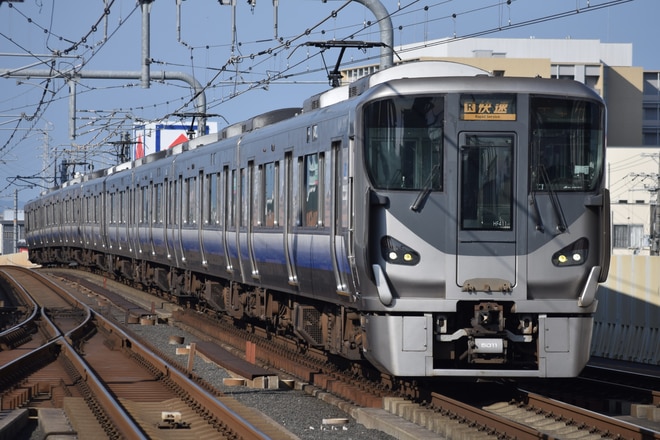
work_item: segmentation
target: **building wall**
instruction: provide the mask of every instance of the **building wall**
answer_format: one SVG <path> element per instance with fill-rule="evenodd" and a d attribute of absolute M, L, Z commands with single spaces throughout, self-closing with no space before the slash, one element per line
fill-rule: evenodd
<path fill-rule="evenodd" d="M 629 254 L 637 254 L 648 255 L 650 251 L 650 241 L 652 217 L 652 210 L 657 204 L 657 192 L 660 176 L 660 147 L 608 147 L 607 152 L 607 175 L 612 207 L 613 251 L 614 255 Z M 627 246 L 617 246 L 617 242 L 626 239 L 616 234 L 623 234 L 625 229 L 629 230 Z"/>
<path fill-rule="evenodd" d="M 644 133 L 643 145 L 660 145 L 660 71 L 648 71 L 644 73 L 643 100 L 643 135 Z"/>
<path fill-rule="evenodd" d="M 473 58 L 449 57 L 442 60 L 445 60 L 470 65 L 493 73 L 499 76 L 516 77 L 534 77 L 539 76 L 543 78 L 551 78 L 551 64 L 549 59 L 540 58 L 520 59 L 498 58 Z"/>
<path fill-rule="evenodd" d="M 613 67 L 609 66 L 604 69 L 604 79 L 605 89 L 603 95 L 606 101 L 608 110 L 608 145 L 616 146 L 625 145 L 642 145 L 642 129 L 643 107 L 642 99 L 643 93 L 643 69 L 639 67 Z"/>
<path fill-rule="evenodd" d="M 660 75 L 645 74 L 642 68 L 632 66 L 632 43 L 603 43 L 598 40 L 544 39 L 471 38 L 463 40 L 443 39 L 395 47 L 397 54 L 404 61 L 428 59 L 439 59 L 464 63 L 493 73 L 497 75 L 572 79 L 584 83 L 603 97 L 608 105 L 608 145 L 660 145 Z M 344 70 L 344 77 L 351 81 L 377 69 L 376 64 Z M 642 120 L 647 128 L 643 131 Z"/>
<path fill-rule="evenodd" d="M 632 66 L 632 43 L 604 43 L 596 39 L 574 39 L 566 38 L 562 39 L 512 38 L 473 38 L 458 40 L 451 38 L 446 38 L 404 45 L 395 47 L 397 54 L 404 60 L 426 57 L 442 58 L 455 57 L 473 58 L 478 57 L 520 59 L 529 59 L 538 58 L 540 54 L 555 63 L 568 64 L 572 63 L 593 64 L 604 64 L 612 66 Z"/>

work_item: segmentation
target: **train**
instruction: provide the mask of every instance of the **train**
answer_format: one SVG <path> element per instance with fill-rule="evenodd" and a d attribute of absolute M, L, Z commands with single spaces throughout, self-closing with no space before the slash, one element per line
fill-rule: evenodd
<path fill-rule="evenodd" d="M 500 77 L 466 65 L 444 61 L 421 61 L 399 64 L 305 99 L 301 107 L 275 109 L 164 151 L 81 176 L 45 192 L 25 205 L 26 239 L 32 263 L 73 265 L 105 272 L 192 308 L 229 315 L 240 321 L 261 323 L 275 333 L 297 338 L 301 347 L 319 347 L 339 359 L 366 361 L 384 373 L 399 377 L 576 377 L 589 360 L 597 287 L 608 278 L 610 251 L 610 204 L 605 182 L 606 109 L 603 99 L 587 86 L 573 80 Z"/>

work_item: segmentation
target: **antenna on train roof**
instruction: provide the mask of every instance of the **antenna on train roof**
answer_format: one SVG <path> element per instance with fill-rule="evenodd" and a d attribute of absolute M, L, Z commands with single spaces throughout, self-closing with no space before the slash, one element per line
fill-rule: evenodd
<path fill-rule="evenodd" d="M 222 117 L 228 125 L 228 122 L 224 116 L 217 114 L 212 114 L 196 112 L 185 112 L 181 113 L 173 113 L 172 115 L 183 118 L 191 118 L 191 122 L 190 127 L 186 132 L 189 140 L 193 139 L 195 133 L 194 124 L 197 117 L 203 118 L 216 117 Z M 200 133 L 203 135 L 207 133 Z"/>
<path fill-rule="evenodd" d="M 351 48 L 366 49 L 376 47 L 386 47 L 386 43 L 380 42 L 351 41 L 343 40 L 333 40 L 329 41 L 308 42 L 304 45 L 316 47 L 323 49 L 327 49 L 340 46 L 341 50 L 333 70 L 327 74 L 332 88 L 339 87 L 341 84 L 341 75 L 339 68 L 346 48 Z"/>

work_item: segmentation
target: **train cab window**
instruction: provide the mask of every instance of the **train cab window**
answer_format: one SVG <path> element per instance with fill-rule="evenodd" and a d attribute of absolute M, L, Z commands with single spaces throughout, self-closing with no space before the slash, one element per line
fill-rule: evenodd
<path fill-rule="evenodd" d="M 365 156 L 367 171 L 373 185 L 378 189 L 395 189 L 416 191 L 429 189 L 437 191 L 442 190 L 443 177 L 442 160 L 443 156 L 444 110 L 444 98 L 440 96 L 403 96 L 375 101 L 364 107 Z"/>
<path fill-rule="evenodd" d="M 512 156 L 515 139 L 513 135 L 493 134 L 463 134 L 461 140 L 460 191 L 460 214 L 461 228 L 465 230 L 512 230 L 513 191 L 513 165 Z"/>
<path fill-rule="evenodd" d="M 543 97 L 532 97 L 531 102 L 530 138 L 532 163 L 530 180 L 532 191 L 591 191 L 597 188 L 602 178 L 604 154 L 604 111 L 602 105 L 592 101 Z"/>

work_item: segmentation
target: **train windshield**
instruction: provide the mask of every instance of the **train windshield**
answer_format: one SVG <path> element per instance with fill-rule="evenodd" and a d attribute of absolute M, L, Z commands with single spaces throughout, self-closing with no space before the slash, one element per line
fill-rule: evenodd
<path fill-rule="evenodd" d="M 532 191 L 590 191 L 596 189 L 601 179 L 604 156 L 604 111 L 602 105 L 591 101 L 565 99 L 545 97 L 531 97 L 530 133 L 532 162 L 530 173 Z"/>
<path fill-rule="evenodd" d="M 444 117 L 444 98 L 440 96 L 402 96 L 375 101 L 365 106 L 364 113 L 365 152 L 367 171 L 374 187 L 378 189 L 421 190 L 442 190 L 443 125 Z"/>

